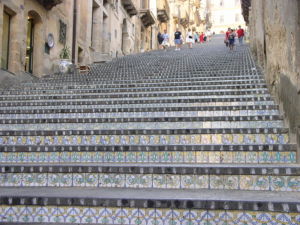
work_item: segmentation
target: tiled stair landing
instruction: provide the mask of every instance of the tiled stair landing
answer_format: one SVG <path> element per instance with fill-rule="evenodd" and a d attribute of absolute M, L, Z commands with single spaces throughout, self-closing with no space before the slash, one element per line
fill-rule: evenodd
<path fill-rule="evenodd" d="M 0 224 L 106 224 L 176 225 L 283 224 L 300 224 L 300 166 L 296 164 L 296 145 L 290 142 L 289 131 L 284 125 L 279 109 L 268 92 L 262 75 L 257 71 L 248 49 L 242 46 L 230 54 L 216 41 L 208 45 L 179 52 L 155 52 L 125 57 L 93 68 L 90 74 L 73 74 L 62 76 L 53 76 L 28 82 L 3 92 L 0 98 Z"/>

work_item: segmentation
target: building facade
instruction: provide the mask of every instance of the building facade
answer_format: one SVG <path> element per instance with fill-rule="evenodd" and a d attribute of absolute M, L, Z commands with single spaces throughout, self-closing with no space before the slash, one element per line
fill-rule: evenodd
<path fill-rule="evenodd" d="M 242 0 L 243 9 L 243 13 L 248 24 L 250 35 L 250 43 L 251 49 L 258 62 L 264 70 L 266 78 L 269 88 L 282 106 L 285 117 L 290 127 L 294 137 L 298 139 L 298 145 L 300 149 L 300 2 L 296 0 L 280 1 L 282 0 L 267 0 L 263 1 L 255 0 Z"/>
<path fill-rule="evenodd" d="M 169 0 L 170 8 L 170 12 L 171 18 L 170 18 L 168 30 L 171 35 L 171 40 L 173 45 L 174 36 L 173 35 L 177 29 L 182 32 L 183 38 L 185 38 L 187 33 L 188 29 L 190 29 L 196 32 L 202 32 L 203 30 L 203 26 L 204 22 L 200 17 L 200 7 L 202 3 L 202 1 L 198 0 Z"/>
<path fill-rule="evenodd" d="M 62 50 L 67 50 L 69 59 L 76 65 L 86 65 L 106 61 L 116 57 L 152 50 L 158 48 L 157 33 L 166 30 L 172 35 L 178 27 L 184 34 L 189 27 L 196 31 L 201 23 L 199 14 L 200 0 L 73 0 L 0 0 L 0 38 L 1 68 L 16 74 L 26 72 L 37 76 L 41 76 L 57 72 Z"/>
<path fill-rule="evenodd" d="M 242 12 L 240 0 L 207 0 L 205 4 L 206 4 L 206 9 L 203 9 L 206 11 L 208 24 L 207 25 L 207 29 L 209 29 L 217 34 L 221 33 L 225 33 L 229 27 L 233 29 L 237 29 L 240 24 L 243 27 L 245 27 L 245 22 L 241 12 Z"/>

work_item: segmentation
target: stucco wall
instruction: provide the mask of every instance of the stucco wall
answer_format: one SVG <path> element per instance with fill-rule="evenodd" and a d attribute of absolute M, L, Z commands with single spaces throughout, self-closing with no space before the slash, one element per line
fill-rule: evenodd
<path fill-rule="evenodd" d="M 300 113 L 300 28 L 300 2 L 297 0 L 288 0 L 284 1 L 280 0 L 252 0 L 252 6 L 250 12 L 250 16 L 251 48 L 259 63 L 264 69 L 267 82 L 271 91 L 277 98 L 284 112 L 287 121 L 290 126 L 296 142 L 296 135 L 299 139 Z"/>

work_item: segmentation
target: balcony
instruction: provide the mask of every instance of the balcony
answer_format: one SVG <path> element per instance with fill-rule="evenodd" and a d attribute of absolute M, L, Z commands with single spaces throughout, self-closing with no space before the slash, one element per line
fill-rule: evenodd
<path fill-rule="evenodd" d="M 189 23 L 189 15 L 187 13 L 186 11 L 186 13 L 182 13 L 180 18 L 179 21 L 179 22 L 183 27 L 187 27 L 187 26 Z"/>
<path fill-rule="evenodd" d="M 144 26 L 147 27 L 152 25 L 156 23 L 155 22 L 156 20 L 154 15 L 150 9 L 149 4 L 149 0 L 143 0 L 141 6 L 141 8 L 139 12 L 140 12 L 140 18 Z"/>
<path fill-rule="evenodd" d="M 249 10 L 251 6 L 251 0 L 242 0 L 241 3 L 242 9 L 242 13 L 247 24 L 249 24 Z"/>
<path fill-rule="evenodd" d="M 55 6 L 63 2 L 63 0 L 37 0 L 40 4 L 44 6 L 47 10 L 50 10 Z"/>
<path fill-rule="evenodd" d="M 169 5 L 167 0 L 157 0 L 157 12 L 158 20 L 161 22 L 167 22 L 169 20 L 170 16 L 170 10 Z"/>
<path fill-rule="evenodd" d="M 137 10 L 134 2 L 132 1 L 134 0 L 122 0 L 121 2 L 125 10 L 126 10 L 130 17 L 136 15 L 137 15 Z"/>

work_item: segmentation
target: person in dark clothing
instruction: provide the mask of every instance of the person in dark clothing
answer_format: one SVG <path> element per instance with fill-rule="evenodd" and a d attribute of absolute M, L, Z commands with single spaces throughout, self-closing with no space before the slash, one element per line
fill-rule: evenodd
<path fill-rule="evenodd" d="M 180 50 L 182 42 L 182 35 L 181 33 L 177 28 L 176 31 L 174 34 L 174 39 L 176 47 L 175 50 Z"/>
<path fill-rule="evenodd" d="M 159 32 L 158 33 L 157 38 L 159 45 L 160 50 L 162 47 L 162 43 L 164 39 L 162 34 Z"/>

